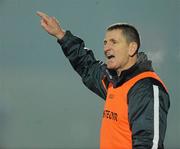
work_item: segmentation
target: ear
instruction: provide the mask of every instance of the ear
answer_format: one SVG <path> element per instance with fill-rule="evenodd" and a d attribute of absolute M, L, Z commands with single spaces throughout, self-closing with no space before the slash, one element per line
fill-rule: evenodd
<path fill-rule="evenodd" d="M 131 57 L 134 56 L 135 52 L 136 54 L 137 48 L 137 43 L 135 42 L 131 42 L 129 45 L 129 49 L 128 53 L 130 57 L 131 55 Z"/>

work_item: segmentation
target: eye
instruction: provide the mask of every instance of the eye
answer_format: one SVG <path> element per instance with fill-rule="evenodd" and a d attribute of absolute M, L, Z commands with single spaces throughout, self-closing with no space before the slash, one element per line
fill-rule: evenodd
<path fill-rule="evenodd" d="M 117 42 L 117 41 L 113 39 L 111 40 L 112 44 L 116 44 Z"/>
<path fill-rule="evenodd" d="M 114 44 L 118 43 L 116 41 L 112 41 L 113 45 Z"/>
<path fill-rule="evenodd" d="M 107 43 L 106 39 L 104 42 L 104 45 L 108 44 Z"/>

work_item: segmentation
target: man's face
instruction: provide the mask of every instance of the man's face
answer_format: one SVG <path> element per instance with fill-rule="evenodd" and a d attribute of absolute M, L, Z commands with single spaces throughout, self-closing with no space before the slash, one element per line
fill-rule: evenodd
<path fill-rule="evenodd" d="M 125 68 L 129 61 L 129 56 L 130 58 L 128 51 L 129 53 L 129 44 L 126 39 L 122 32 L 122 30 L 118 29 L 113 29 L 115 30 L 108 31 L 106 32 L 104 42 L 104 51 L 106 58 L 106 62 L 108 69 L 113 69 L 117 71 L 118 69 L 123 70 L 123 68 Z"/>

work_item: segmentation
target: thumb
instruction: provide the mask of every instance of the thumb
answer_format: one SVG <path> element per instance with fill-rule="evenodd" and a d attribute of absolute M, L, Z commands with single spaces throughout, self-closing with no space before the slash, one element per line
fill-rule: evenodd
<path fill-rule="evenodd" d="M 40 22 L 42 27 L 46 30 L 47 30 L 48 26 L 46 21 L 42 19 L 41 20 Z"/>

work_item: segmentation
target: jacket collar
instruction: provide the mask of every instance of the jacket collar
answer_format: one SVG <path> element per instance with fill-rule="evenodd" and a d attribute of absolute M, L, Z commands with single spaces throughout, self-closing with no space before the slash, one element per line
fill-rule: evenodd
<path fill-rule="evenodd" d="M 116 87 L 120 86 L 127 81 L 137 75 L 143 72 L 148 71 L 154 71 L 152 67 L 152 61 L 150 60 L 148 60 L 147 55 L 143 52 L 139 52 L 138 55 L 137 61 L 133 66 L 126 70 L 122 71 L 120 76 L 118 76 L 116 71 L 115 70 L 107 69 L 106 70 L 107 78 L 111 83 L 112 81 L 113 86 Z"/>

